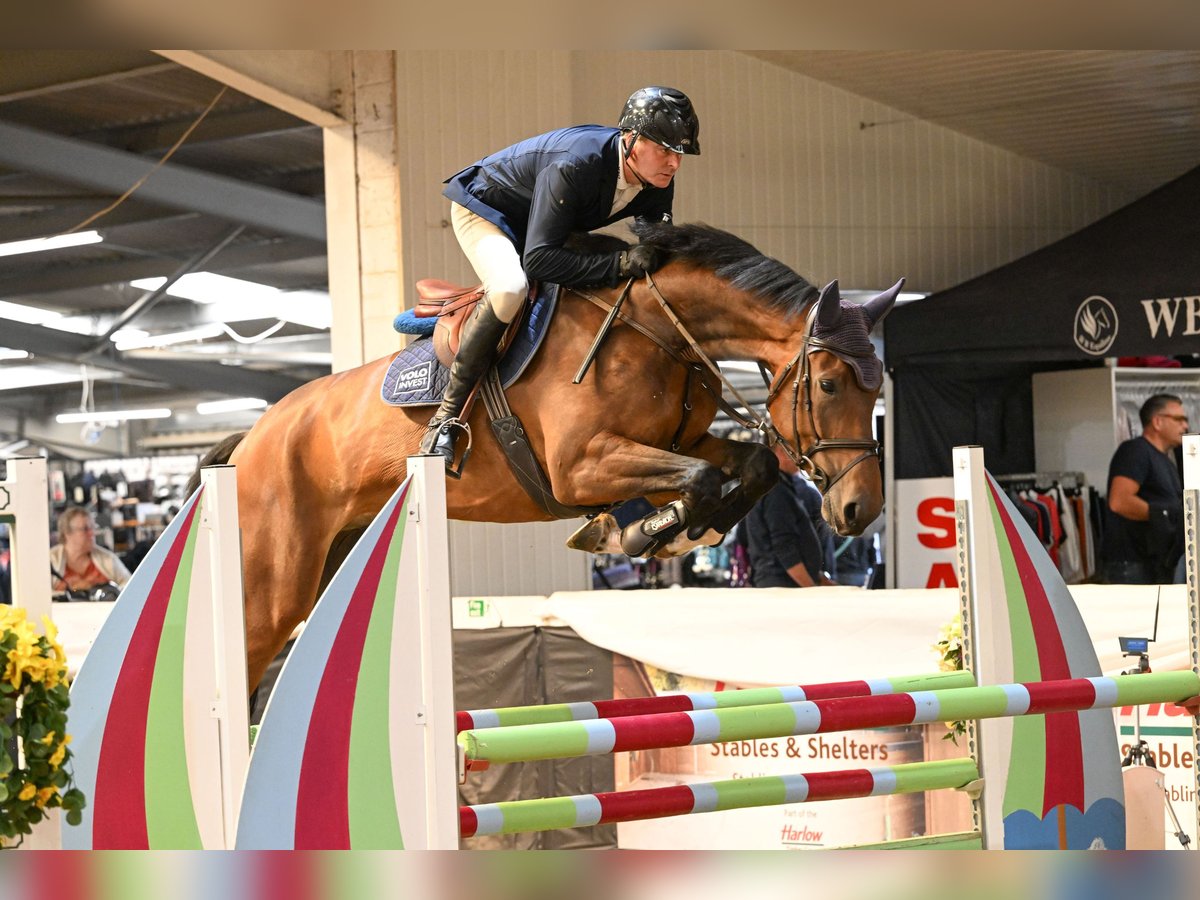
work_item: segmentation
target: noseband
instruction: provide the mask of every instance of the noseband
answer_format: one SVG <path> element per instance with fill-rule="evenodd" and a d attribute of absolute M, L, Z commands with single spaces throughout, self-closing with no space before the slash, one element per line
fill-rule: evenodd
<path fill-rule="evenodd" d="M 783 389 L 789 373 L 795 373 L 792 383 L 792 421 L 796 444 L 795 449 L 772 427 L 773 437 L 780 442 L 785 452 L 799 468 L 806 472 L 823 495 L 857 465 L 867 459 L 879 456 L 879 442 L 872 439 L 836 438 L 827 439 L 820 436 L 813 409 L 811 366 L 809 356 L 813 350 L 824 350 L 839 355 L 866 358 L 867 354 L 854 352 L 814 336 L 813 331 L 816 320 L 817 306 L 814 302 L 808 314 L 802 342 L 797 353 L 770 386 L 766 402 L 767 407 Z M 863 450 L 847 465 L 831 477 L 814 459 L 817 454 L 827 450 Z M 803 406 L 814 441 L 804 450 L 800 451 L 799 411 L 802 385 L 803 389 Z"/>

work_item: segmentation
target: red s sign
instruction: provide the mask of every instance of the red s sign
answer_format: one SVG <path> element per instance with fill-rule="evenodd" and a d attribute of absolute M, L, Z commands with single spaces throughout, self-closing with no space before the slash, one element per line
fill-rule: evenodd
<path fill-rule="evenodd" d="M 933 497 L 921 501 L 917 508 L 917 517 L 920 524 L 929 530 L 919 531 L 917 537 L 921 544 L 932 549 L 946 549 L 954 546 L 956 542 L 955 533 L 955 516 L 953 499 L 948 497 Z"/>

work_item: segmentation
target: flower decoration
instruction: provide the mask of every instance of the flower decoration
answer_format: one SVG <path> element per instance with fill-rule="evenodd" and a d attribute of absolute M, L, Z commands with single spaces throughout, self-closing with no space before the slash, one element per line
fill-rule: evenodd
<path fill-rule="evenodd" d="M 963 669 L 962 654 L 962 617 L 958 615 L 940 629 L 938 640 L 931 648 L 938 656 L 939 671 L 951 672 Z M 966 734 L 966 721 L 945 722 L 949 732 L 943 739 L 952 740 L 956 745 L 958 736 Z"/>
<path fill-rule="evenodd" d="M 71 740 L 66 731 L 69 697 L 65 654 L 57 639 L 57 631 L 48 618 L 42 617 L 45 635 L 38 635 L 23 608 L 0 606 L 0 847 L 19 844 L 46 815 L 49 808 L 62 807 L 70 824 L 79 824 L 85 800 L 67 768 L 71 755 L 68 746 Z"/>

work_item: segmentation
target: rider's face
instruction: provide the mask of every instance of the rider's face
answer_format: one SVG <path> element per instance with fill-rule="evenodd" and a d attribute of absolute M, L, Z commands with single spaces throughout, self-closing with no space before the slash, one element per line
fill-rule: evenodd
<path fill-rule="evenodd" d="M 644 182 L 658 188 L 664 188 L 668 186 L 681 165 L 682 155 L 640 136 L 634 144 L 628 156 L 628 162 Z"/>

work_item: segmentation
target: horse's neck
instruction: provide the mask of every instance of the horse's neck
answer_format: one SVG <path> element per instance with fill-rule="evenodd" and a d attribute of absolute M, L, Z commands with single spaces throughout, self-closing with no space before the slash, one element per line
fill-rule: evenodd
<path fill-rule="evenodd" d="M 759 298 L 734 288 L 711 273 L 704 278 L 692 273 L 691 278 L 678 276 L 656 281 L 659 291 L 678 316 L 685 329 L 711 358 L 718 360 L 751 360 L 761 362 L 773 369 L 786 357 L 790 358 L 802 337 L 805 315 L 788 317 Z M 650 291 L 646 290 L 645 303 L 659 315 L 663 315 Z"/>

